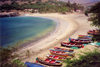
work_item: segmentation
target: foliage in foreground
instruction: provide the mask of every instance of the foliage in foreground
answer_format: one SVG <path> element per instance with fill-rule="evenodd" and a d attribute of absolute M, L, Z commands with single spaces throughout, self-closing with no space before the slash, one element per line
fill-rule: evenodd
<path fill-rule="evenodd" d="M 11 54 L 13 53 L 13 49 L 1 48 L 0 49 L 0 67 L 25 67 L 24 64 L 25 63 L 23 63 L 18 59 L 14 59 L 18 56 L 16 55 Z"/>
<path fill-rule="evenodd" d="M 71 59 L 73 60 L 69 59 L 65 61 L 66 65 L 66 67 L 100 67 L 100 52 L 99 52 L 95 50 L 96 51 L 91 52 L 87 52 L 89 53 L 85 52 L 84 55 L 80 55 L 80 57 L 76 59 L 77 58 Z"/>

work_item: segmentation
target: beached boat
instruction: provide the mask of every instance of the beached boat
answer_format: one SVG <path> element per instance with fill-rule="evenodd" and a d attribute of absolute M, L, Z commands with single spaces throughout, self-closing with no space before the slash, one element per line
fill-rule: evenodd
<path fill-rule="evenodd" d="M 71 56 L 65 57 L 54 55 L 47 55 L 47 57 L 51 59 L 63 61 L 63 60 L 73 58 Z"/>
<path fill-rule="evenodd" d="M 48 58 L 42 58 L 38 57 L 37 59 L 36 57 L 36 61 L 42 64 L 50 66 L 61 66 L 62 64 L 62 62 L 60 61 Z"/>
<path fill-rule="evenodd" d="M 78 39 L 92 39 L 92 36 L 86 35 L 80 35 L 79 34 Z"/>
<path fill-rule="evenodd" d="M 61 42 L 61 46 L 68 47 L 74 47 L 83 48 L 85 46 L 83 44 L 71 43 L 72 42 L 68 43 L 66 42 Z"/>
<path fill-rule="evenodd" d="M 61 50 L 49 49 L 50 50 L 62 52 L 69 53 L 70 54 L 71 52 L 71 54 L 75 52 L 72 52 Z"/>
<path fill-rule="evenodd" d="M 25 67 L 45 67 L 45 66 L 35 63 L 29 62 L 25 62 Z"/>
<path fill-rule="evenodd" d="M 72 56 L 72 57 L 76 54 L 74 53 L 66 52 L 60 51 L 50 50 L 50 53 L 53 55 L 61 56 L 65 57 Z"/>
<path fill-rule="evenodd" d="M 73 52 L 75 50 L 66 48 L 60 47 L 54 47 L 55 51 L 56 50 L 67 52 Z"/>
<path fill-rule="evenodd" d="M 100 30 L 89 30 L 88 33 L 90 35 L 100 35 Z"/>
<path fill-rule="evenodd" d="M 91 43 L 91 39 L 76 39 L 70 38 L 70 42 L 78 44 L 78 43 L 81 44 L 86 44 Z"/>

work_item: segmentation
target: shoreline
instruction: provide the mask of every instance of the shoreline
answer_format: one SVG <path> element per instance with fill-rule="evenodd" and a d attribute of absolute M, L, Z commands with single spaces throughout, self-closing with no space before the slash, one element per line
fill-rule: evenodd
<path fill-rule="evenodd" d="M 34 14 L 33 15 L 27 15 L 27 16 L 31 16 L 31 17 L 40 17 L 40 18 L 46 18 L 46 19 L 49 19 L 55 21 L 57 25 L 53 31 L 48 33 L 46 36 L 44 36 L 43 38 L 41 37 L 41 39 L 35 42 L 33 42 L 33 44 L 41 41 L 41 39 L 44 39 L 50 35 L 51 35 L 57 32 L 60 24 L 60 22 L 59 21 L 57 21 L 57 18 L 52 18 L 52 17 L 45 17 L 45 16 L 33 16 Z M 67 25 L 67 29 L 68 29 L 68 27 L 71 27 Z M 70 22 L 67 22 L 68 25 Z M 32 45 L 29 45 L 29 46 L 32 46 Z M 41 13 L 40 15 L 42 15 Z M 62 22 L 62 21 L 61 21 Z M 65 22 L 65 21 L 64 22 Z M 76 24 L 76 23 L 75 23 Z M 71 25 L 71 24 L 70 24 Z M 64 38 L 65 39 L 65 38 Z M 23 48 L 22 49 L 23 49 Z"/>
<path fill-rule="evenodd" d="M 44 38 L 48 36 L 53 32 L 54 32 L 57 26 L 58 25 L 60 25 L 55 21 L 57 20 L 52 19 L 54 20 L 47 18 L 43 17 L 39 17 L 37 18 L 42 18 L 50 20 L 52 20 L 53 24 L 52 26 L 48 28 L 44 31 L 39 34 L 33 39 L 32 40 L 33 36 L 31 37 L 25 38 L 27 39 L 20 40 L 17 42 L 14 42 L 15 43 L 8 45 L 10 46 L 9 47 L 13 48 L 11 47 L 17 47 L 18 50 L 24 48 L 22 47 L 27 47 L 29 45 L 27 44 L 33 43 L 39 41 Z M 30 17 L 28 16 L 24 16 L 20 15 L 22 16 L 15 16 L 18 17 Z M 8 46 L 4 46 L 4 48 L 7 48 Z M 34 18 L 35 17 L 37 16 L 30 16 Z M 18 43 L 18 42 L 22 42 L 20 43 Z M 17 43 L 19 44 L 17 46 Z M 41 35 L 42 35 L 42 36 L 41 37 Z M 13 45 L 14 44 L 16 45 Z"/>
<path fill-rule="evenodd" d="M 58 19 L 56 20 L 60 22 L 58 23 L 60 23 L 58 29 L 57 27 L 57 31 L 56 31 L 47 37 L 36 43 L 35 42 L 35 46 L 34 43 L 31 43 L 31 46 L 25 47 L 25 48 L 18 51 L 15 53 L 21 54 L 20 57 L 21 58 L 23 62 L 29 61 L 31 62 L 35 61 L 35 58 L 40 56 L 44 57 L 45 56 L 49 53 L 49 50 L 47 49 L 53 48 L 55 46 L 60 46 L 60 42 L 65 40 L 66 42 L 68 38 L 72 35 L 72 37 L 76 37 L 80 34 L 86 33 L 89 29 L 91 29 L 90 25 L 91 24 L 87 23 L 87 17 L 83 14 L 79 14 L 75 13 L 71 14 L 67 14 L 63 15 L 65 14 L 51 13 L 47 13 L 49 14 L 30 14 L 30 16 L 34 16 L 45 17 L 51 18 L 50 17 L 54 19 Z M 30 57 L 26 57 L 27 49 L 30 53 Z M 86 31 L 82 29 L 86 28 L 85 27 L 85 25 L 87 29 L 86 30 Z M 81 20 L 84 18 L 86 20 Z M 79 32 L 84 32 L 82 33 Z M 70 25 L 67 25 L 68 24 Z M 76 33 L 77 32 L 79 33 Z"/>
<path fill-rule="evenodd" d="M 55 27 L 52 27 L 54 28 L 42 36 L 39 37 L 33 40 L 31 40 L 27 42 L 23 43 L 23 44 L 18 46 L 18 50 L 23 49 L 29 46 L 33 46 L 31 45 L 27 45 L 33 43 L 34 44 L 41 41 L 43 39 L 47 37 L 56 31 L 59 26 L 59 21 L 56 20 L 52 18 L 43 17 L 37 16 L 30 16 L 33 17 L 37 17 L 41 18 L 48 19 L 53 21 Z M 28 16 L 27 16 L 25 17 L 30 17 Z M 23 16 L 22 15 L 22 17 L 23 17 Z"/>
<path fill-rule="evenodd" d="M 44 17 L 56 19 L 58 22 L 59 20 L 59 27 L 54 31 L 56 32 L 54 32 L 47 37 L 46 36 L 43 40 L 42 38 L 41 41 L 37 41 L 39 42 L 29 44 L 29 46 L 25 47 L 25 48 L 18 51 L 19 52 L 16 52 L 20 54 L 24 52 L 24 56 L 26 51 L 27 53 L 27 50 L 29 50 L 31 54 L 34 54 L 36 55 L 40 53 L 40 51 L 44 51 L 45 49 L 50 48 L 54 46 L 67 38 L 68 38 L 68 36 L 72 35 L 73 31 L 74 33 L 77 28 L 77 23 L 72 23 L 74 22 L 70 20 L 72 19 L 66 18 L 63 17 L 67 15 L 61 15 L 63 14 L 54 13 L 54 14 L 48 14 L 50 15 L 46 14 L 35 14 L 37 15 L 33 14 L 29 15 L 32 16 Z M 33 55 L 35 60 L 36 57 Z M 54 15 L 55 14 L 55 18 L 54 16 L 53 18 Z M 44 16 L 47 15 L 49 16 Z M 59 16 L 56 16 L 57 15 Z M 70 33 L 67 33 L 68 32 Z M 41 47 L 38 47 L 39 46 Z"/>

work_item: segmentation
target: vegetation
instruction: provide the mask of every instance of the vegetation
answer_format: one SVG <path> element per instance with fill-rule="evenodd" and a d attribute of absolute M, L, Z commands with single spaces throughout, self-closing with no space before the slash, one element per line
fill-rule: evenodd
<path fill-rule="evenodd" d="M 24 64 L 25 63 L 23 63 L 18 59 L 14 59 L 18 56 L 16 55 L 14 55 L 12 54 L 13 50 L 11 49 L 4 48 L 0 48 L 0 66 L 3 67 L 25 67 Z"/>
<path fill-rule="evenodd" d="M 99 30 L 100 28 L 100 2 L 98 2 L 98 3 L 91 7 L 89 11 L 86 12 L 91 13 L 92 13 L 89 19 L 91 21 L 92 21 L 91 25 L 98 27 Z M 100 35 L 93 35 L 93 40 L 96 41 L 100 42 Z"/>
<path fill-rule="evenodd" d="M 91 18 L 90 16 L 90 21 L 94 21 L 92 23 L 92 25 L 97 27 L 100 28 L 100 2 L 98 3 L 92 7 L 91 8 L 88 12 L 88 13 L 92 13 Z"/>
<path fill-rule="evenodd" d="M 25 9 L 27 9 L 31 10 L 31 9 L 33 10 L 29 12 L 35 12 L 35 10 L 36 10 L 41 13 L 54 12 L 58 12 L 63 13 L 68 12 L 73 10 L 77 11 L 75 10 L 80 9 L 82 10 L 84 8 L 80 5 L 75 3 L 73 4 L 69 3 L 71 2 L 65 3 L 67 2 L 62 2 L 50 1 L 43 3 L 39 1 L 35 3 L 34 4 L 30 2 L 25 4 L 20 5 L 16 2 L 14 1 L 10 4 L 4 4 L 0 6 L 0 11 L 4 11 L 17 10 L 25 11 Z"/>
<path fill-rule="evenodd" d="M 72 59 L 68 59 L 64 62 L 67 63 L 66 67 L 100 67 L 100 52 L 99 52 L 96 50 L 92 52 L 87 52 L 83 54 L 85 55 L 80 55 L 79 58 L 75 59 L 77 58 Z"/>

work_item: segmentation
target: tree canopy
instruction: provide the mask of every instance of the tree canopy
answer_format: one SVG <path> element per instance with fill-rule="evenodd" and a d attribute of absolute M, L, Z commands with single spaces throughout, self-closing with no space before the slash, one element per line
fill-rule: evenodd
<path fill-rule="evenodd" d="M 34 10 L 39 10 L 37 11 L 41 13 L 45 12 L 43 13 L 50 12 L 61 12 L 59 13 L 71 12 L 73 10 L 82 9 L 84 8 L 80 5 L 75 3 L 73 4 L 72 5 L 69 1 L 68 3 L 64 2 L 63 2 L 49 1 L 44 3 L 39 1 L 35 3 L 30 3 L 32 2 L 21 4 L 20 4 L 15 1 L 14 1 L 10 4 L 4 4 L 0 6 L 0 11 L 6 11 L 15 10 L 19 10 L 24 11 L 26 9 L 32 9 L 33 11 L 31 12 L 34 12 Z"/>
<path fill-rule="evenodd" d="M 91 22 L 92 20 L 92 25 L 98 27 L 100 30 L 100 2 L 96 4 L 90 8 L 89 13 L 93 13 L 92 14 L 90 17 Z"/>

